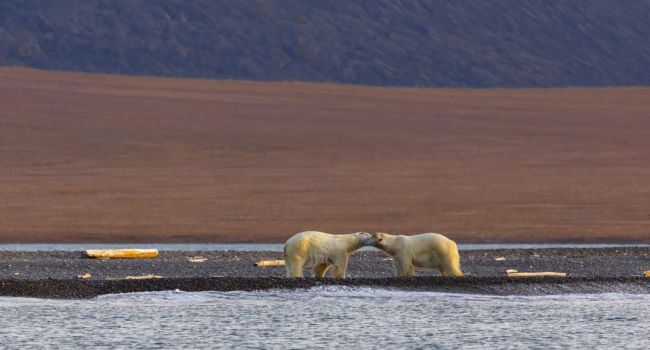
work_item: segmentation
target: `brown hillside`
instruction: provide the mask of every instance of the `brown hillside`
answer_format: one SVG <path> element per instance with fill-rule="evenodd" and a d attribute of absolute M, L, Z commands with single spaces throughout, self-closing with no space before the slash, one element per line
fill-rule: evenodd
<path fill-rule="evenodd" d="M 294 232 L 310 229 L 337 232 L 381 230 L 394 233 L 442 232 L 459 241 L 650 241 L 650 88 L 602 89 L 523 89 L 519 90 L 403 89 L 297 83 L 266 83 L 148 78 L 62 73 L 2 67 L 0 75 L 0 238 L 4 242 L 144 241 L 281 242 Z"/>

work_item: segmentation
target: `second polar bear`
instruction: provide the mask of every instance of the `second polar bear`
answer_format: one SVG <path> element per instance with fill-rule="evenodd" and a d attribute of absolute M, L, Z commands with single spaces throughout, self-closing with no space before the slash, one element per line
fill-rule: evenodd
<path fill-rule="evenodd" d="M 348 234 L 335 235 L 316 231 L 306 231 L 296 234 L 287 240 L 284 247 L 284 254 L 286 274 L 287 277 L 303 277 L 303 271 L 305 267 L 313 267 L 313 273 L 315 277 L 324 277 L 328 269 L 333 266 L 332 276 L 336 278 L 345 278 L 347 269 L 348 257 L 351 253 L 364 246 L 369 246 L 374 244 L 374 240 L 371 234 L 364 232 L 359 232 Z"/>
<path fill-rule="evenodd" d="M 406 277 L 415 276 L 415 267 L 426 268 L 435 268 L 444 276 L 454 276 L 458 277 L 463 276 L 460 266 L 460 257 L 456 243 L 443 235 L 435 233 L 426 233 L 409 236 L 399 235 L 392 235 L 384 233 L 376 233 L 372 235 L 375 239 L 375 246 L 393 256 L 393 261 L 395 269 L 395 275 L 399 277 Z"/>

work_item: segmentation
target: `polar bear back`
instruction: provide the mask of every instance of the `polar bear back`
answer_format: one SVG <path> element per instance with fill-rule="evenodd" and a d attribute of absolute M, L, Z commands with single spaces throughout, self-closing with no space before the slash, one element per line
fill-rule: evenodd
<path fill-rule="evenodd" d="M 284 251 L 286 256 L 299 257 L 304 259 L 307 266 L 326 262 L 331 256 L 345 253 L 347 245 L 344 235 L 334 235 L 317 231 L 307 231 L 296 234 L 287 240 Z"/>

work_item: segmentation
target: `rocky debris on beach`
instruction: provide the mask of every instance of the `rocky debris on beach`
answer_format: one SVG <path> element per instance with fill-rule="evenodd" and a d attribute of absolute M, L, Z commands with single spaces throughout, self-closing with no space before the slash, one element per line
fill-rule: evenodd
<path fill-rule="evenodd" d="M 321 284 L 358 285 L 395 288 L 499 294 L 539 294 L 575 292 L 609 292 L 620 291 L 650 294 L 650 279 L 643 276 L 650 267 L 650 247 L 621 247 L 616 248 L 578 249 L 514 249 L 461 251 L 461 267 L 466 276 L 459 279 L 439 277 L 437 271 L 418 269 L 415 278 L 394 278 L 392 262 L 385 253 L 377 251 L 363 251 L 354 253 L 350 259 L 347 280 L 305 278 L 297 280 L 284 278 L 284 267 L 257 267 L 256 262 L 282 260 L 282 252 L 260 251 L 204 251 L 200 252 L 162 251 L 156 259 L 117 259 L 105 260 L 89 259 L 80 252 L 46 252 L 0 251 L 0 295 L 71 298 L 86 297 L 107 293 L 171 289 L 194 290 L 246 290 L 284 288 L 305 288 Z M 506 270 L 522 272 L 565 272 L 567 277 L 507 277 Z M 201 257 L 201 263 L 194 262 L 187 257 Z M 126 276 L 149 276 L 127 280 Z"/>
<path fill-rule="evenodd" d="M 282 252 L 268 251 L 203 251 L 199 252 L 177 251 L 161 251 L 156 259 L 117 259 L 105 260 L 89 259 L 80 252 L 60 252 L 0 251 L 0 279 L 71 279 L 88 272 L 93 280 L 100 280 L 119 275 L 140 275 L 153 274 L 173 278 L 206 277 L 284 277 L 284 267 L 259 267 L 255 265 L 261 261 L 283 260 Z M 535 249 L 461 250 L 461 267 L 466 276 L 488 277 L 505 276 L 508 269 L 524 272 L 557 271 L 575 277 L 624 277 L 643 276 L 645 271 L 650 270 L 650 247 L 619 247 L 615 248 L 589 248 L 573 249 L 565 248 Z M 350 256 L 348 276 L 352 278 L 393 277 L 393 263 L 385 253 L 378 251 L 359 251 Z M 417 269 L 416 276 L 438 276 L 434 270 Z M 497 257 L 505 257 L 503 261 L 496 261 Z M 306 271 L 306 276 L 310 276 L 310 271 Z"/>

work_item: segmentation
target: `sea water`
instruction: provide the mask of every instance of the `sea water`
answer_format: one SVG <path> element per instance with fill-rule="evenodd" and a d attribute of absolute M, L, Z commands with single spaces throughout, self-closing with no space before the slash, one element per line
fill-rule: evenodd
<path fill-rule="evenodd" d="M 240 348 L 297 349 L 306 348 L 405 349 L 522 349 L 611 348 L 650 349 L 650 295 L 607 294 L 546 296 L 499 296 L 412 292 L 367 288 L 322 287 L 295 291 L 284 290 L 251 292 L 188 292 L 175 291 L 108 295 L 89 300 L 53 300 L 0 297 L 0 348 L 15 349 L 42 348 L 81 348 L 88 349 L 165 348 L 180 349 Z"/>

